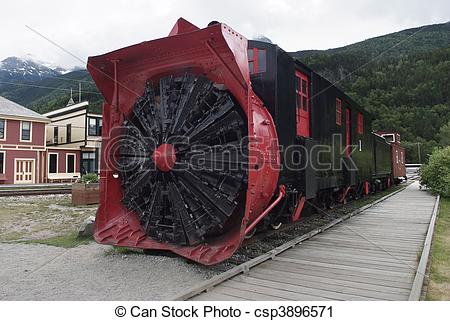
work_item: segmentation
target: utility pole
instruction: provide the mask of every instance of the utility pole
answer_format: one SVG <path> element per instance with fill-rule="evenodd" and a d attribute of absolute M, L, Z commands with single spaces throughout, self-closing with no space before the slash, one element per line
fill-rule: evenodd
<path fill-rule="evenodd" d="M 81 101 L 81 82 L 79 82 L 79 104 Z"/>
<path fill-rule="evenodd" d="M 420 144 L 423 144 L 419 142 L 415 143 L 412 143 L 412 145 L 417 145 L 417 154 L 419 158 L 419 164 L 422 164 L 422 156 L 420 152 Z"/>
<path fill-rule="evenodd" d="M 422 164 L 421 159 L 421 155 L 420 144 L 422 143 L 418 142 L 417 143 L 418 152 L 419 164 Z"/>

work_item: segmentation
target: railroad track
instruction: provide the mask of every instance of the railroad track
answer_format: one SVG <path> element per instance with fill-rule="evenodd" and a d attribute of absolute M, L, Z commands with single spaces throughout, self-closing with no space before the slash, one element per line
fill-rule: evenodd
<path fill-rule="evenodd" d="M 406 187 L 396 191 L 337 219 L 283 244 L 247 262 L 238 265 L 176 296 L 172 300 L 243 300 L 247 299 L 262 300 L 279 300 L 283 299 L 296 300 L 349 300 L 353 299 L 364 300 L 382 299 L 401 300 L 418 300 L 428 258 L 435 219 L 437 214 L 439 199 L 421 191 L 415 186 L 404 194 L 410 198 L 411 202 L 399 202 L 397 197 L 381 205 L 387 208 L 378 212 L 372 207 L 405 190 Z M 380 233 L 387 233 L 386 240 L 379 240 L 387 249 L 374 247 L 369 249 L 369 243 L 354 244 L 359 241 L 358 235 L 353 235 L 342 226 L 338 224 L 369 209 L 376 214 L 360 216 L 354 228 L 366 231 L 368 237 L 379 238 Z M 397 231 L 393 224 L 385 220 L 385 215 L 394 215 L 394 219 L 403 220 L 402 224 L 406 226 L 413 217 L 422 224 L 409 225 L 403 230 Z M 389 214 L 390 209 L 409 205 L 410 216 L 401 217 L 397 214 L 404 210 Z M 418 251 L 422 254 L 418 263 L 412 271 L 412 266 L 402 265 L 402 260 L 414 260 Z M 314 236 L 318 236 L 313 240 L 306 242 L 306 249 L 294 249 Z M 413 240 L 423 233 L 422 246 Z M 329 236 L 320 233 L 328 230 L 337 236 Z M 336 249 L 337 260 L 333 265 L 333 253 Z M 384 225 L 377 226 L 379 218 L 385 221 Z M 369 221 L 358 227 L 362 218 Z M 401 259 L 393 258 L 392 253 L 400 255 Z M 336 237 L 337 241 L 331 240 L 327 246 L 326 241 Z M 379 270 L 372 270 L 372 266 L 378 266 Z M 342 246 L 333 244 L 338 241 Z M 383 227 L 386 231 L 379 231 Z M 285 273 L 286 280 L 282 278 Z"/>
<path fill-rule="evenodd" d="M 264 230 L 258 231 L 253 237 L 244 240 L 241 246 L 232 257 L 221 264 L 214 267 L 218 271 L 226 271 L 231 268 L 249 261 L 291 240 L 296 236 L 305 235 L 311 231 L 321 227 L 326 226 L 331 222 L 337 219 L 344 217 L 348 214 L 358 210 L 361 206 L 355 206 L 353 200 L 346 204 L 340 204 L 332 209 L 327 209 L 317 208 L 314 204 L 310 204 L 314 209 L 315 213 L 304 217 L 295 223 L 283 224 L 279 228 L 275 230 L 268 227 Z M 371 201 L 376 201 L 376 198 Z M 380 197 L 376 195 L 374 197 Z"/>
<path fill-rule="evenodd" d="M 67 194 L 71 193 L 72 189 L 69 185 L 68 187 L 46 188 L 40 188 L 20 189 L 16 188 L 8 189 L 0 189 L 0 197 L 5 196 L 16 196 L 37 195 L 59 194 Z"/>

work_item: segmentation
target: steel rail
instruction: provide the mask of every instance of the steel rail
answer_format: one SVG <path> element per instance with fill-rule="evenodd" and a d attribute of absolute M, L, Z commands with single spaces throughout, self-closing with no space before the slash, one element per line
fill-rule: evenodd
<path fill-rule="evenodd" d="M 39 195 L 60 194 L 68 194 L 72 191 L 71 187 L 63 188 L 65 187 L 59 187 L 57 188 L 48 188 L 26 189 L 17 189 L 17 188 L 0 190 L 0 197 L 13 196 Z"/>

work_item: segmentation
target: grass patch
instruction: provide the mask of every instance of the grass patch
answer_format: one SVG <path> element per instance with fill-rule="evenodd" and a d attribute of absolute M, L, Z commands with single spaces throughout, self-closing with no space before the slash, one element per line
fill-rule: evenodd
<path fill-rule="evenodd" d="M 426 300 L 450 300 L 450 221 L 450 198 L 441 198 L 439 214 L 436 225 L 433 240 L 431 255 L 429 282 Z"/>
<path fill-rule="evenodd" d="M 110 250 L 106 252 L 106 255 L 119 254 L 125 254 L 123 255 L 132 254 L 142 254 L 142 251 L 141 251 L 137 249 L 126 248 L 126 247 L 113 246 Z"/>
<path fill-rule="evenodd" d="M 78 236 L 78 232 L 74 232 L 67 235 L 57 236 L 45 239 L 41 239 L 33 240 L 22 241 L 22 243 L 33 244 L 41 244 L 59 247 L 66 248 L 73 248 L 80 245 L 84 245 L 89 243 L 93 241 L 93 238 L 91 237 Z"/>

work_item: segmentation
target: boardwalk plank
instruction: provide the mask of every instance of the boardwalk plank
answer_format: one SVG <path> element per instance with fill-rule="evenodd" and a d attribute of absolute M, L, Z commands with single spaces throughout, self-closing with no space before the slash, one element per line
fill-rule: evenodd
<path fill-rule="evenodd" d="M 334 278 L 327 278 L 322 275 L 318 276 L 291 273 L 291 272 L 263 270 L 258 270 L 256 271 L 250 271 L 248 276 L 262 279 L 266 279 L 280 282 L 312 287 L 319 287 L 331 285 L 336 285 L 351 289 L 373 290 L 375 292 L 391 294 L 405 295 L 405 296 L 409 295 L 409 288 L 394 287 L 391 283 L 387 284 L 373 284 L 365 282 L 359 282 L 356 280 L 342 280 Z"/>
<path fill-rule="evenodd" d="M 404 190 L 367 209 L 361 213 L 281 253 L 269 260 L 252 267 L 247 273 L 234 276 L 208 291 L 196 296 L 194 300 L 356 300 L 406 300 L 410 297 L 411 289 L 414 279 L 435 203 L 435 197 L 419 189 L 416 183 Z"/>
<path fill-rule="evenodd" d="M 243 284 L 253 284 L 276 289 L 304 294 L 317 295 L 330 299 L 343 300 L 359 300 L 363 299 L 392 300 L 405 300 L 409 295 L 408 291 L 402 294 L 398 293 L 381 293 L 376 291 L 365 289 L 350 287 L 340 284 L 335 284 L 320 282 L 303 281 L 295 284 L 291 280 L 270 275 L 264 274 L 260 275 L 246 276 L 240 276 L 235 278 L 234 280 Z"/>
<path fill-rule="evenodd" d="M 346 272 L 342 273 L 341 271 L 332 271 L 321 268 L 309 268 L 307 267 L 292 269 L 281 266 L 272 265 L 271 267 L 259 266 L 255 269 L 251 270 L 260 273 L 276 272 L 281 273 L 286 272 L 300 275 L 320 277 L 346 281 L 353 281 L 361 283 L 384 285 L 388 286 L 391 285 L 394 287 L 409 289 L 412 276 L 404 278 L 392 278 L 388 277 L 380 278 L 380 275 L 375 276 L 364 273 L 356 273 L 350 274 Z"/>

